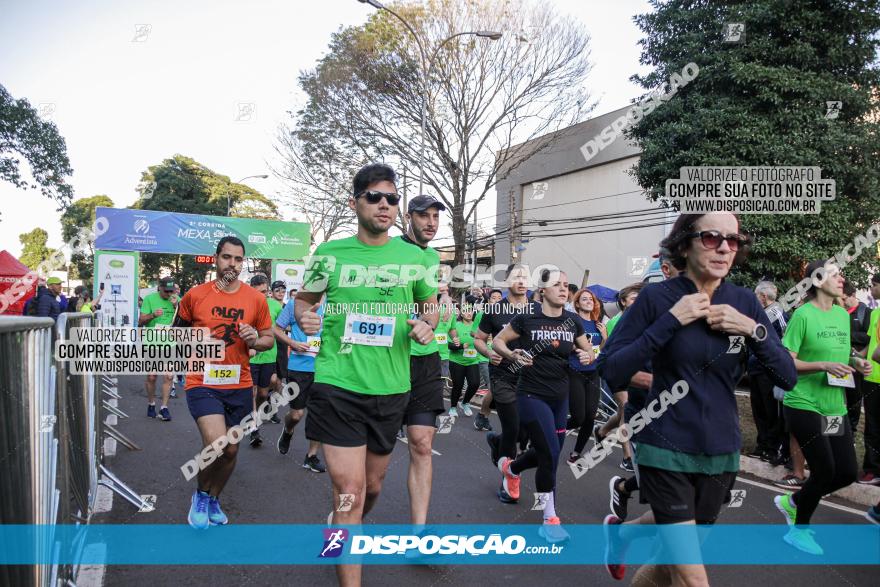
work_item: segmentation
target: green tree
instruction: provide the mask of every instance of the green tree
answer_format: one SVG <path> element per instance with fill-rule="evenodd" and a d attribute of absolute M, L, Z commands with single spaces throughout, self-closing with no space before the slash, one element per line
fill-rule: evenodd
<path fill-rule="evenodd" d="M 373 12 L 365 25 L 346 28 L 333 35 L 327 55 L 321 58 L 315 70 L 302 73 L 298 83 L 307 96 L 306 106 L 294 115 L 295 141 L 287 142 L 286 177 L 307 187 L 318 179 L 318 196 L 332 203 L 334 198 L 320 193 L 333 190 L 333 183 L 318 175 L 303 179 L 288 163 L 297 159 L 343 167 L 343 182 L 350 180 L 357 159 L 384 160 L 399 168 L 419 169 L 423 87 L 427 85 L 426 147 L 423 178 L 426 191 L 441 197 L 450 213 L 457 262 L 461 262 L 465 254 L 467 225 L 474 216 L 477 206 L 506 174 L 553 141 L 555 132 L 580 121 L 590 109 L 582 87 L 589 69 L 589 37 L 584 27 L 563 17 L 545 4 L 514 0 L 429 0 L 387 4 L 410 24 L 417 37 L 385 9 Z M 505 34 L 495 41 L 459 33 L 498 30 Z M 305 214 L 325 218 L 322 209 L 301 211 Z M 346 156 L 340 161 L 334 157 L 338 152 Z M 423 70 L 430 71 L 423 84 Z"/>
<path fill-rule="evenodd" d="M 113 207 L 114 203 L 110 197 L 105 195 L 96 195 L 91 197 L 75 200 L 64 212 L 61 217 L 62 235 L 63 240 L 67 242 L 74 238 L 81 229 L 94 227 L 96 207 Z M 93 261 L 94 250 L 88 242 L 88 251 L 82 253 L 76 252 L 71 255 L 70 268 L 73 278 L 77 278 L 87 282 L 92 279 L 94 260 Z"/>
<path fill-rule="evenodd" d="M 61 210 L 69 204 L 73 196 L 73 189 L 65 180 L 73 173 L 67 154 L 65 141 L 55 124 L 41 119 L 38 113 L 25 98 L 16 99 L 11 96 L 4 86 L 0 84 L 0 180 L 8 181 L 20 189 L 40 189 L 42 194 L 58 202 Z M 32 183 L 21 174 L 19 157 L 23 157 L 29 166 Z"/>
<path fill-rule="evenodd" d="M 136 209 L 157 210 L 206 215 L 226 216 L 228 195 L 233 216 L 276 220 L 281 218 L 275 202 L 248 186 L 232 182 L 229 177 L 218 174 L 192 159 L 178 154 L 143 172 L 138 188 L 139 198 L 131 207 Z M 143 253 L 141 257 L 142 274 L 147 282 L 154 281 L 163 268 L 170 270 L 184 290 L 203 282 L 210 267 L 196 263 L 193 256 L 151 253 Z"/>
<path fill-rule="evenodd" d="M 40 263 L 48 259 L 55 251 L 47 247 L 48 234 L 43 228 L 36 228 L 31 231 L 20 235 L 19 240 L 23 246 L 22 254 L 19 258 L 20 262 L 32 269 L 36 269 Z"/>
<path fill-rule="evenodd" d="M 632 77 L 647 89 L 661 86 L 690 61 L 699 65 L 698 77 L 677 91 L 675 96 L 637 123 L 628 135 L 641 144 L 642 154 L 633 174 L 654 200 L 662 196 L 666 179 L 678 177 L 681 166 L 819 166 L 823 177 L 836 180 L 836 201 L 822 203 L 821 215 L 742 215 L 741 228 L 756 239 L 749 262 L 732 274 L 735 281 L 750 286 L 763 277 L 772 278 L 788 289 L 799 276 L 806 261 L 832 256 L 880 217 L 880 134 L 878 128 L 880 73 L 876 57 L 880 41 L 880 2 L 873 0 L 843 2 L 767 0 L 744 2 L 721 2 L 705 0 L 651 0 L 655 11 L 635 18 L 643 33 L 641 63 L 656 68 L 649 75 Z M 848 277 L 860 285 L 865 285 L 869 263 L 876 262 L 869 251 L 845 268 Z M 744 23 L 745 41 L 737 44 L 723 42 L 723 23 Z M 826 101 L 841 101 L 844 105 L 837 119 L 826 118 Z"/>

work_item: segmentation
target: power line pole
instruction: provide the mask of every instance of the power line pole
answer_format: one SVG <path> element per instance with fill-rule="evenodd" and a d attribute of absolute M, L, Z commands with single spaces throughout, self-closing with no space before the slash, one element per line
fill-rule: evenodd
<path fill-rule="evenodd" d="M 519 228 L 517 225 L 516 212 L 516 208 L 514 198 L 514 191 L 512 187 L 508 192 L 508 207 L 509 223 L 511 228 L 510 237 L 510 259 L 511 263 L 518 261 L 518 256 L 517 247 Z"/>

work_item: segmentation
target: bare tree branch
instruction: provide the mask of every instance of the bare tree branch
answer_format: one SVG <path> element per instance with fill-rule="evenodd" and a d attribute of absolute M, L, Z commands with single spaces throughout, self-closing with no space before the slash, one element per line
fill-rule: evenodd
<path fill-rule="evenodd" d="M 299 82 L 308 97 L 308 105 L 296 115 L 296 134 L 306 145 L 317 140 L 329 146 L 331 154 L 358 152 L 363 156 L 405 163 L 411 170 L 418 167 L 423 88 L 420 66 L 436 52 L 427 81 L 426 149 L 423 180 L 450 209 L 457 263 L 465 253 L 465 225 L 472 217 L 476 208 L 501 179 L 534 154 L 548 146 L 554 133 L 583 120 L 591 108 L 583 86 L 589 70 L 589 37 L 583 26 L 535 0 L 427 0 L 392 5 L 419 33 L 427 55 L 420 55 L 419 46 L 401 23 L 384 11 L 375 11 L 365 25 L 342 30 L 333 37 L 328 54 L 319 61 L 316 70 L 302 73 Z M 495 30 L 507 33 L 498 41 L 464 35 L 445 41 L 460 32 Z M 323 175 L 335 173 L 333 166 L 321 166 L 321 181 L 332 183 Z M 343 163 L 335 160 L 337 174 Z M 528 44 L 519 39 L 527 34 Z"/>

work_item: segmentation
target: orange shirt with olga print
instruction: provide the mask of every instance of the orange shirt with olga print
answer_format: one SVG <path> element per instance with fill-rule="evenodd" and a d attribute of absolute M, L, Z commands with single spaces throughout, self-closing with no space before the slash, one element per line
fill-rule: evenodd
<path fill-rule="evenodd" d="M 223 340 L 226 346 L 224 359 L 220 361 L 211 361 L 211 365 L 237 365 L 239 369 L 220 369 L 211 374 L 203 372 L 191 372 L 187 374 L 185 389 L 204 387 L 216 389 L 234 389 L 249 388 L 253 385 L 249 365 L 249 348 L 239 334 L 238 328 L 241 323 L 249 324 L 257 330 L 264 330 L 272 327 L 266 296 L 243 282 L 234 293 L 218 290 L 214 281 L 194 287 L 188 291 L 180 301 L 178 313 L 179 318 L 195 327 L 206 327 L 211 329 L 213 339 Z M 227 383 L 219 383 L 215 381 L 230 381 Z M 210 379 L 218 376 L 222 379 Z"/>

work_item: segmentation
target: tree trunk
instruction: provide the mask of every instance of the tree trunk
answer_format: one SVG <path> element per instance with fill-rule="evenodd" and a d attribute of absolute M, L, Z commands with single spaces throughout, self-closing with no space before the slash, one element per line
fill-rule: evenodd
<path fill-rule="evenodd" d="M 464 262 L 466 255 L 466 237 L 467 235 L 466 230 L 467 226 L 464 217 L 463 210 L 463 206 L 459 206 L 453 209 L 452 216 L 452 227 L 455 249 L 454 265 L 458 265 Z"/>

